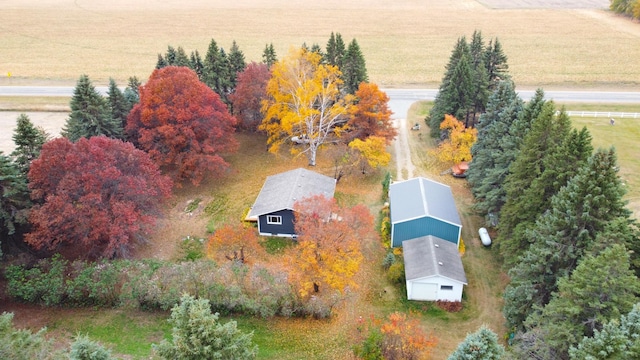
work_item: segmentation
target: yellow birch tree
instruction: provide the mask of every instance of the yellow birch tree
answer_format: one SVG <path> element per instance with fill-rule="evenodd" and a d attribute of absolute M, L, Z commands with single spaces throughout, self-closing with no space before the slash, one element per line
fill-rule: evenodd
<path fill-rule="evenodd" d="M 266 131 L 268 135 L 268 144 L 271 152 L 278 152 L 281 146 L 295 136 L 299 139 L 306 155 L 310 166 L 315 166 L 318 149 L 324 144 L 339 137 L 343 126 L 347 120 L 347 114 L 351 97 L 342 98 L 339 87 L 342 83 L 340 71 L 336 66 L 321 64 L 321 55 L 301 48 L 291 50 L 287 56 L 273 65 L 271 69 L 272 75 L 267 85 L 266 91 L 268 98 L 264 100 L 262 105 L 265 116 L 259 129 Z M 292 152 L 297 153 L 296 149 L 292 147 Z"/>

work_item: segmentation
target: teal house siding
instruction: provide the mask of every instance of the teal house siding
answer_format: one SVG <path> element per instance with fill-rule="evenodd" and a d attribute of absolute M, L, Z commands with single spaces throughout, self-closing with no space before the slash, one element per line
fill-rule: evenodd
<path fill-rule="evenodd" d="M 449 186 L 421 177 L 408 180 L 392 183 L 389 189 L 391 228 L 391 247 L 401 247 L 403 241 L 431 235 L 458 245 L 461 234 L 461 223 L 451 189 Z"/>
<path fill-rule="evenodd" d="M 398 247 L 402 246 L 402 241 L 429 235 L 435 236 L 453 243 L 457 245 L 460 235 L 460 226 L 447 223 L 433 218 L 425 217 L 394 224 L 392 237 L 393 241 L 392 247 Z"/>

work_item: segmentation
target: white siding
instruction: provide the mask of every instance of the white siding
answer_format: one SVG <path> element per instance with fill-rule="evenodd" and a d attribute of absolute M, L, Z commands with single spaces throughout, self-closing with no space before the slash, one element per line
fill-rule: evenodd
<path fill-rule="evenodd" d="M 443 277 L 430 277 L 421 279 L 407 280 L 407 296 L 409 300 L 428 301 L 435 301 L 439 300 L 452 301 L 461 301 L 462 299 L 463 284 L 459 282 Z"/>

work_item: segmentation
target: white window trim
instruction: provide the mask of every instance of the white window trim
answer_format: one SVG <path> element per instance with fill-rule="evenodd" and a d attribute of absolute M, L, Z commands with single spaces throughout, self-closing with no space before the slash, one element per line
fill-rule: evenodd
<path fill-rule="evenodd" d="M 267 215 L 267 224 L 274 225 L 282 225 L 282 216 L 276 215 Z M 278 219 L 275 221 L 273 220 Z"/>

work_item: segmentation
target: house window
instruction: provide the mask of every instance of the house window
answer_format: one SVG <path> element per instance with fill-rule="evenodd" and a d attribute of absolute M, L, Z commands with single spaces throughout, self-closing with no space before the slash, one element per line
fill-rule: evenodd
<path fill-rule="evenodd" d="M 440 290 L 453 290 L 453 286 L 449 285 L 441 285 L 440 288 Z"/>
<path fill-rule="evenodd" d="M 272 215 L 267 215 L 267 224 L 281 225 L 282 223 L 282 216 Z"/>

